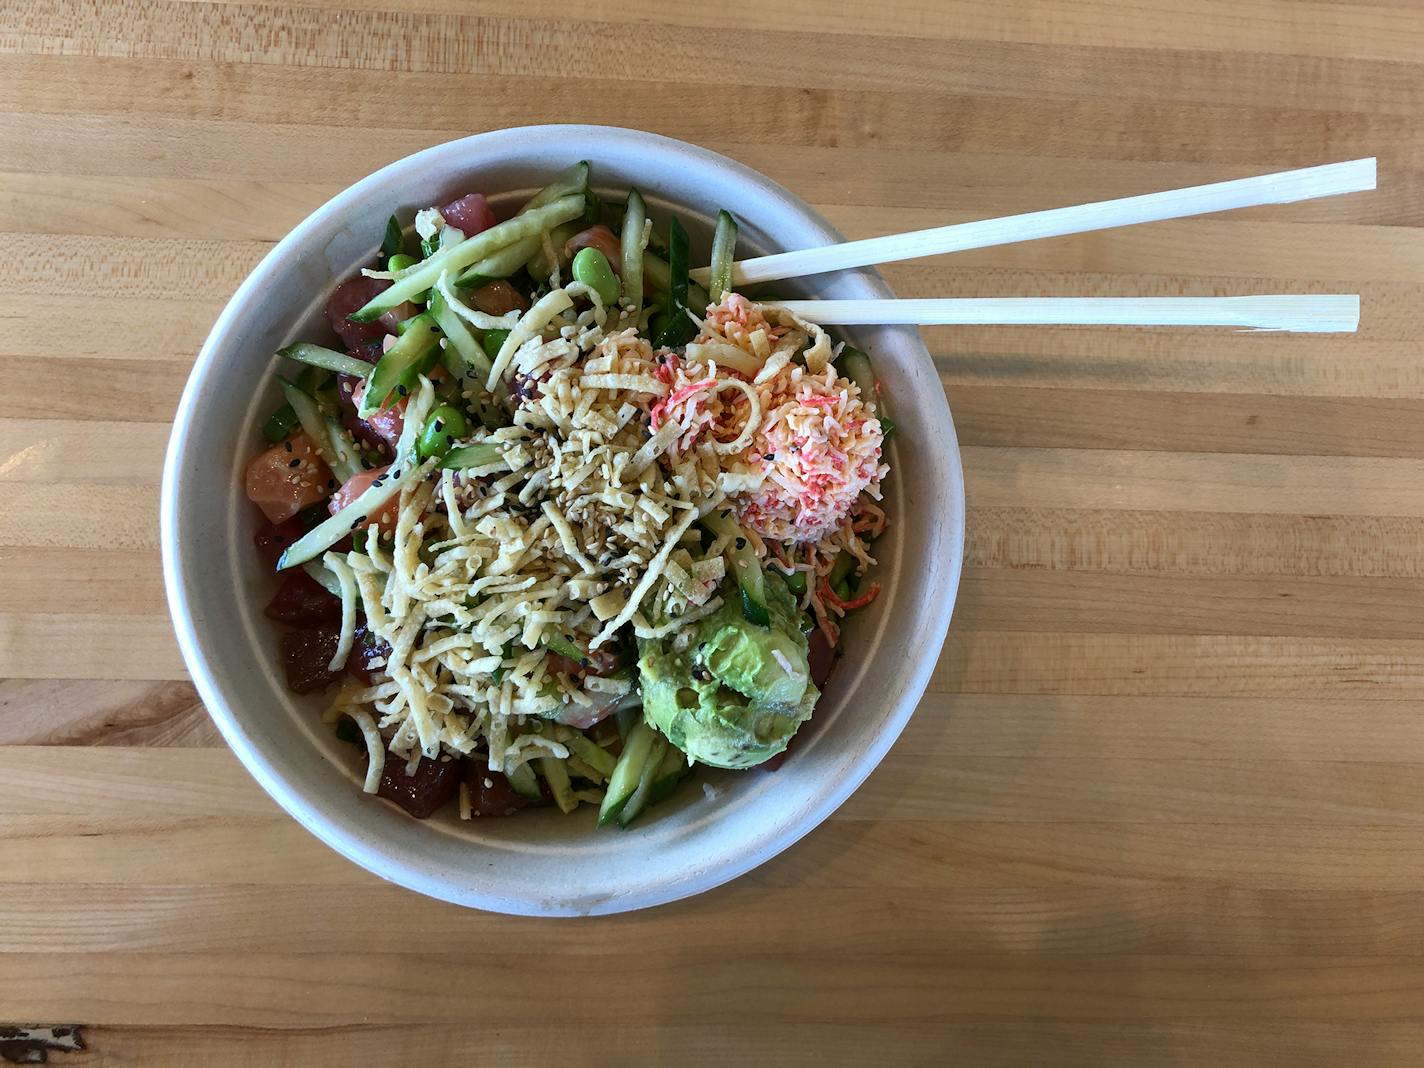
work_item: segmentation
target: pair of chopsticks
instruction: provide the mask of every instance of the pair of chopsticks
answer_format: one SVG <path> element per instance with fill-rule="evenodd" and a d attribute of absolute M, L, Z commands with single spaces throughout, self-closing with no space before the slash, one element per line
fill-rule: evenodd
<path fill-rule="evenodd" d="M 1376 189 L 1376 161 L 1373 157 L 1247 178 L 849 242 L 738 261 L 732 268 L 732 285 L 744 285 L 967 250 L 1264 205 L 1289 203 Z M 773 303 L 820 324 L 918 324 L 1220 326 L 1240 329 L 1304 332 L 1355 332 L 1359 319 L 1359 296 L 1352 293 L 1215 297 L 1089 298 L 977 298 L 783 301 Z M 705 285 L 707 269 L 692 272 Z"/>

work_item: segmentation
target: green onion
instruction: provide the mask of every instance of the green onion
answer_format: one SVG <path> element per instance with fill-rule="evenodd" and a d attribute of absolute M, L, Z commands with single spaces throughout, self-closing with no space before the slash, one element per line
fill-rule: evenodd
<path fill-rule="evenodd" d="M 468 424 L 463 414 L 450 405 L 440 405 L 431 412 L 417 440 L 417 455 L 422 460 L 434 457 L 442 457 L 449 453 L 453 440 L 465 437 L 468 433 Z"/>
<path fill-rule="evenodd" d="M 404 238 L 403 231 L 395 215 L 391 215 L 386 225 L 382 245 L 382 255 L 387 258 L 388 264 L 390 259 L 401 251 Z"/>
<path fill-rule="evenodd" d="M 669 279 L 663 317 L 655 343 L 659 347 L 677 347 L 686 344 L 696 334 L 696 326 L 688 315 L 689 275 L 689 238 L 678 219 L 674 218 L 669 221 Z"/>
<path fill-rule="evenodd" d="M 262 426 L 262 434 L 267 441 L 274 443 L 284 440 L 298 423 L 297 415 L 290 404 L 285 403 L 272 412 Z"/>
<path fill-rule="evenodd" d="M 500 350 L 511 331 L 504 329 L 493 329 L 486 332 L 482 341 L 482 348 L 491 361 L 497 357 Z M 484 373 L 488 375 L 488 370 Z"/>

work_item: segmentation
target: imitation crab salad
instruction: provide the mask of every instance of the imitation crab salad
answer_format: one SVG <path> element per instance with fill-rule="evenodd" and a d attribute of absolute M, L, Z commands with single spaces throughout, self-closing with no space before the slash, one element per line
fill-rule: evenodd
<path fill-rule="evenodd" d="M 326 723 L 365 753 L 364 787 L 423 819 L 453 801 L 462 819 L 510 815 L 528 805 L 597 806 L 599 824 L 627 824 L 675 790 L 696 764 L 732 769 L 775 767 L 812 713 L 835 660 L 843 617 L 877 599 L 871 543 L 885 529 L 883 443 L 893 427 L 879 404 L 869 358 L 791 313 L 729 290 L 738 228 L 726 211 L 719 215 L 705 290 L 690 277 L 688 235 L 675 217 L 656 229 L 636 189 L 618 204 L 600 200 L 580 162 L 501 222 L 480 192 L 416 213 L 411 234 L 392 216 L 376 265 L 337 285 L 325 308 L 333 336 L 280 350 L 282 403 L 261 427 L 269 445 L 247 464 L 245 491 L 267 520 L 255 539 L 281 583 L 265 614 L 284 625 L 279 649 L 291 690 L 328 693 Z"/>

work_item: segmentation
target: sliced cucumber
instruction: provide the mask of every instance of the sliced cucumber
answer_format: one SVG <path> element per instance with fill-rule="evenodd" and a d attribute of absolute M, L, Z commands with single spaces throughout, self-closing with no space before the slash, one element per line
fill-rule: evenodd
<path fill-rule="evenodd" d="M 354 450 L 345 446 L 343 436 L 333 437 L 332 430 L 340 432 L 340 427 L 334 420 L 324 415 L 315 399 L 295 384 L 279 378 L 279 383 L 289 405 L 293 410 L 304 431 L 333 472 L 343 482 L 362 469 Z"/>
<path fill-rule="evenodd" d="M 873 403 L 877 401 L 874 372 L 868 355 L 861 350 L 850 346 L 845 346 L 836 362 L 837 372 L 857 384 L 863 401 Z"/>
<path fill-rule="evenodd" d="M 622 288 L 624 300 L 631 304 L 631 316 L 635 319 L 641 309 L 643 294 L 644 255 L 646 247 L 645 231 L 646 215 L 646 204 L 637 189 L 630 189 L 621 232 Z"/>
<path fill-rule="evenodd" d="M 645 252 L 643 259 L 643 273 L 645 285 L 650 286 L 656 291 L 667 291 L 670 285 L 671 273 L 667 262 L 652 252 Z M 711 303 L 707 291 L 695 281 L 689 280 L 687 299 L 688 306 L 703 311 Z"/>
<path fill-rule="evenodd" d="M 284 570 L 315 558 L 348 534 L 362 528 L 408 485 L 424 477 L 428 467 L 398 459 L 389 472 L 348 505 L 310 531 L 287 548 L 278 560 L 276 571 Z"/>
<path fill-rule="evenodd" d="M 547 281 L 553 272 L 554 262 L 550 260 L 544 243 L 541 238 L 536 249 L 523 265 L 533 279 L 540 282 Z M 567 241 L 583 228 L 581 219 L 554 228 L 548 233 L 549 247 L 553 250 L 555 258 L 559 258 L 559 251 Z"/>
<path fill-rule="evenodd" d="M 586 665 L 588 661 L 588 654 L 579 644 L 564 635 L 552 634 L 544 638 L 543 645 L 550 652 L 574 661 L 581 665 Z"/>
<path fill-rule="evenodd" d="M 730 538 L 726 552 L 731 565 L 731 571 L 739 588 L 744 616 L 749 621 L 760 626 L 770 626 L 770 617 L 766 604 L 763 571 L 749 539 L 739 524 L 729 514 L 715 510 L 703 518 L 703 525 L 718 536 L 725 535 Z"/>
<path fill-rule="evenodd" d="M 655 738 L 661 738 L 645 721 L 639 720 L 628 733 L 623 750 L 612 773 L 599 814 L 598 823 L 603 826 L 618 818 L 622 810 L 637 789 L 644 767 L 648 760 Z"/>
<path fill-rule="evenodd" d="M 658 774 L 669 747 L 667 740 L 662 734 L 656 734 L 644 765 L 636 788 L 618 814 L 618 823 L 624 828 L 628 827 L 647 805 L 654 781 Z"/>
<path fill-rule="evenodd" d="M 575 732 L 564 741 L 571 754 L 576 756 L 606 778 L 612 776 L 618 760 L 582 733 Z"/>
<path fill-rule="evenodd" d="M 534 770 L 527 763 L 520 765 L 511 772 L 506 773 L 506 777 L 515 793 L 528 800 L 539 801 L 542 796 Z"/>
<path fill-rule="evenodd" d="M 648 799 L 648 805 L 654 805 L 670 796 L 681 781 L 687 777 L 691 770 L 683 753 L 670 743 L 666 755 L 654 778 Z"/>
<path fill-rule="evenodd" d="M 470 374 L 477 377 L 482 381 L 488 376 L 491 365 L 480 341 L 472 332 L 467 324 L 449 305 L 438 289 L 432 289 L 428 309 L 447 341 L 444 353 L 455 354 L 464 365 L 460 375 Z"/>
<path fill-rule="evenodd" d="M 563 760 L 557 757 L 537 757 L 538 769 L 548 785 L 558 807 L 566 814 L 573 812 L 580 802 L 574 796 L 568 771 Z"/>
<path fill-rule="evenodd" d="M 590 166 L 589 161 L 579 161 L 555 176 L 554 180 L 534 195 L 521 209 L 521 214 L 544 206 L 566 197 L 574 195 L 584 196 L 589 188 Z"/>
<path fill-rule="evenodd" d="M 369 378 L 359 411 L 361 417 L 366 418 L 399 399 L 392 396 L 402 389 L 408 392 L 413 385 L 415 376 L 429 370 L 438 354 L 439 333 L 435 318 L 428 313 L 422 313 L 406 323 L 405 329 L 397 340 L 382 357 Z"/>
<path fill-rule="evenodd" d="M 324 412 L 323 417 L 336 461 L 329 465 L 336 476 L 343 483 L 365 469 L 359 455 L 359 451 L 349 434 L 337 418 L 328 412 Z"/>
<path fill-rule="evenodd" d="M 340 581 L 332 571 L 322 563 L 311 559 L 302 565 L 303 570 L 314 580 L 336 598 L 341 599 L 342 593 Z"/>
<path fill-rule="evenodd" d="M 542 232 L 532 234 L 493 253 L 469 267 L 455 279 L 455 285 L 463 288 L 478 287 L 490 281 L 509 277 L 519 270 L 543 248 L 543 236 Z M 581 161 L 562 172 L 554 181 L 542 189 L 522 207 L 515 217 L 522 215 L 567 196 L 584 195 L 586 211 L 590 167 L 587 161 Z"/>
<path fill-rule="evenodd" d="M 342 353 L 314 344 L 302 342 L 289 346 L 278 351 L 277 355 L 288 359 L 333 372 L 346 374 L 361 378 L 369 376 L 373 369 L 371 364 Z"/>
<path fill-rule="evenodd" d="M 535 234 L 513 243 L 472 265 L 455 278 L 454 284 L 461 288 L 478 288 L 492 281 L 509 277 L 519 270 L 542 246 L 542 234 Z"/>
<path fill-rule="evenodd" d="M 514 243 L 580 216 L 585 208 L 585 197 L 580 194 L 560 198 L 516 216 L 454 245 L 433 251 L 427 258 L 401 274 L 394 283 L 349 317 L 353 322 L 369 322 L 434 285 L 445 270 L 455 275 L 477 262 Z"/>
<path fill-rule="evenodd" d="M 728 211 L 722 209 L 719 213 L 711 249 L 708 295 L 710 303 L 719 303 L 730 286 L 738 231 L 737 223 Z"/>
<path fill-rule="evenodd" d="M 502 456 L 495 442 L 481 442 L 452 449 L 439 464 L 442 469 L 459 470 L 470 468 L 486 467 L 499 462 Z"/>
<path fill-rule="evenodd" d="M 571 752 L 565 762 L 571 778 L 576 777 L 600 786 L 606 782 L 607 776 L 603 774 Z M 601 796 L 599 801 L 601 805 Z"/>

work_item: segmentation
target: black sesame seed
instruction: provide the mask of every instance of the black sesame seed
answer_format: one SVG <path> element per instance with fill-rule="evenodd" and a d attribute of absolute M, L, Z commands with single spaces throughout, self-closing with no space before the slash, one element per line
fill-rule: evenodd
<path fill-rule="evenodd" d="M 396 392 L 399 396 L 404 397 L 408 394 L 408 389 L 403 385 L 397 385 Z"/>
<path fill-rule="evenodd" d="M 747 542 L 745 538 L 741 537 L 736 537 L 736 547 L 739 551 L 744 550 L 747 546 Z"/>
<path fill-rule="evenodd" d="M 333 479 L 327 479 L 327 489 L 334 489 L 336 486 L 336 481 Z"/>
<path fill-rule="evenodd" d="M 284 447 L 287 452 L 293 452 L 293 446 L 292 441 L 288 440 L 284 442 Z"/>
<path fill-rule="evenodd" d="M 301 464 L 301 460 L 298 458 L 294 458 L 286 465 L 290 468 L 298 468 Z"/>

